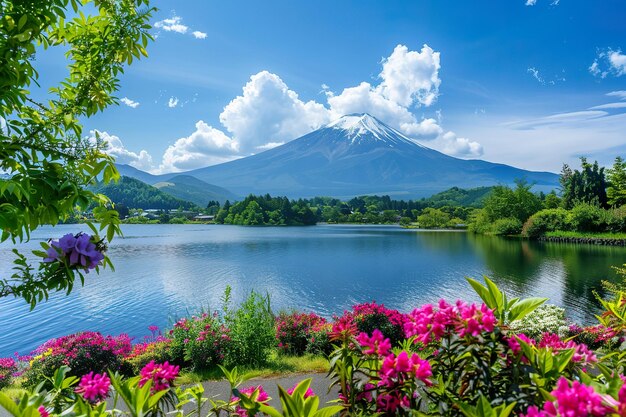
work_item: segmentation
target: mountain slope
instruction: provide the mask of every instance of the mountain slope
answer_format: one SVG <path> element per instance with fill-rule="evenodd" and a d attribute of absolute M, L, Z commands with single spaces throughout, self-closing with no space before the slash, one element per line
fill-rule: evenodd
<path fill-rule="evenodd" d="M 192 202 L 202 207 L 206 207 L 209 201 L 219 201 L 221 205 L 227 200 L 233 201 L 238 199 L 238 196 L 223 188 L 210 184 L 188 175 L 177 175 L 167 180 L 154 183 L 153 186 L 166 193 L 176 198 Z"/>
<path fill-rule="evenodd" d="M 122 176 L 119 182 L 106 184 L 101 183 L 92 188 L 96 192 L 101 193 L 107 196 L 116 204 L 122 204 L 128 208 L 141 209 L 152 209 L 175 210 L 179 208 L 188 209 L 196 208 L 194 203 L 176 198 L 158 189 L 135 178 Z"/>
<path fill-rule="evenodd" d="M 326 126 L 283 145 L 258 154 L 226 163 L 190 171 L 186 173 L 200 179 L 217 183 L 240 195 L 266 193 L 296 197 L 326 196 L 345 197 L 368 194 L 375 194 L 409 198 L 428 196 L 454 186 L 468 188 L 501 184 L 512 184 L 515 179 L 522 178 L 537 184 L 537 189 L 549 190 L 557 186 L 558 175 L 546 172 L 532 172 L 505 165 L 478 160 L 463 160 L 446 155 L 418 144 L 368 114 L 347 115 Z"/>

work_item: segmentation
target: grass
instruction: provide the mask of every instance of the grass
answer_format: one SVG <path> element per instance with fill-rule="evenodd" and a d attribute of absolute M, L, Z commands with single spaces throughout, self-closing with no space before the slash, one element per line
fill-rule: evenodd
<path fill-rule="evenodd" d="M 238 366 L 239 372 L 251 378 L 262 377 L 271 377 L 293 373 L 302 373 L 325 372 L 329 371 L 329 363 L 327 358 L 319 355 L 292 356 L 278 354 L 277 352 L 273 352 L 269 357 L 266 365 L 262 367 L 244 367 Z M 181 372 L 178 380 L 179 384 L 188 384 L 201 382 L 209 380 L 218 380 L 223 379 L 224 375 L 218 367 L 200 371 L 187 371 Z"/>
<path fill-rule="evenodd" d="M 556 231 L 552 232 L 548 232 L 544 235 L 547 237 L 568 238 L 588 238 L 611 239 L 626 239 L 626 233 L 594 233 L 584 232 L 562 231 Z"/>

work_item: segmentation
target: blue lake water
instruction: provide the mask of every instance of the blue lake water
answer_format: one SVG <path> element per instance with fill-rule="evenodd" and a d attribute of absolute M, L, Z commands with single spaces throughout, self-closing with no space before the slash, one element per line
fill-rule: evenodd
<path fill-rule="evenodd" d="M 83 330 L 95 330 L 110 334 L 128 333 L 139 340 L 148 333 L 147 327 L 154 324 L 166 329 L 175 318 L 200 309 L 217 309 L 226 285 L 233 287 L 234 302 L 241 301 L 251 289 L 270 293 L 274 309 L 294 309 L 314 311 L 327 316 L 341 312 L 355 303 L 373 300 L 403 311 L 409 311 L 424 303 L 440 299 L 478 301 L 464 277 L 490 276 L 511 295 L 550 297 L 552 303 L 567 307 L 569 316 L 580 322 L 591 322 L 597 307 L 592 291 L 600 288 L 601 279 L 617 279 L 610 266 L 626 264 L 626 249 L 583 245 L 550 244 L 472 235 L 462 232 L 443 232 L 408 230 L 393 226 L 320 225 L 313 227 L 254 228 L 214 225 L 124 225 L 125 238 L 117 238 L 108 250 L 117 270 L 89 274 L 84 287 L 75 289 L 71 295 L 55 294 L 31 311 L 23 300 L 0 298 L 0 356 L 29 352 L 47 339 Z M 40 228 L 23 248 L 37 248 L 40 241 L 80 230 L 80 225 L 63 225 Z M 0 277 L 7 277 L 11 273 L 12 246 L 6 242 L 0 245 Z"/>

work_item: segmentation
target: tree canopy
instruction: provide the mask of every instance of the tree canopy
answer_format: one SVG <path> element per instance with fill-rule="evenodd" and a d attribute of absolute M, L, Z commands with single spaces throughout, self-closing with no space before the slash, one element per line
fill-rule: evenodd
<path fill-rule="evenodd" d="M 84 209 L 95 202 L 94 217 L 109 242 L 119 230 L 119 216 L 106 197 L 89 190 L 87 186 L 101 179 L 106 183 L 119 178 L 113 159 L 104 152 L 105 145 L 97 137 L 95 141 L 82 138 L 81 120 L 91 116 L 118 102 L 115 96 L 125 66 L 147 54 L 145 49 L 150 39 L 148 22 L 152 12 L 147 0 L 0 0 L 0 170 L 6 175 L 0 182 L 0 225 L 2 229 L 1 242 L 10 239 L 14 242 L 28 240 L 31 232 L 41 225 L 54 225 L 68 217 L 77 207 Z M 47 296 L 50 290 L 71 290 L 76 273 L 83 280 L 81 270 L 61 263 L 42 263 L 36 271 L 27 263 L 26 257 L 16 251 L 16 273 L 0 280 L 0 296 L 12 295 L 25 298 L 33 306 Z M 62 82 L 48 91 L 47 101 L 34 99 L 46 93 L 33 94 L 32 89 L 41 89 L 38 83 L 39 74 L 35 66 L 36 56 L 52 48 L 64 51 L 68 64 L 68 74 Z M 105 245 L 97 236 L 99 230 L 94 227 L 94 238 L 98 244 Z"/>

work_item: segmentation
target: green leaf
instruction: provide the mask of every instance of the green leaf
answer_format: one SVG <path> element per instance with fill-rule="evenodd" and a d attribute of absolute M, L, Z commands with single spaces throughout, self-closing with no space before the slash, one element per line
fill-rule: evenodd
<path fill-rule="evenodd" d="M 21 413 L 18 407 L 13 400 L 1 392 L 0 393 L 0 406 L 3 408 L 13 416 L 16 417 L 21 417 Z"/>
<path fill-rule="evenodd" d="M 313 417 L 331 417 L 339 413 L 344 410 L 344 407 L 340 406 L 329 406 L 318 410 L 314 415 L 313 413 Z"/>
<path fill-rule="evenodd" d="M 516 302 L 510 310 L 509 320 L 512 321 L 521 319 L 533 311 L 538 307 L 546 302 L 549 299 L 547 298 L 532 297 L 534 298 L 527 298 L 518 302 Z"/>

